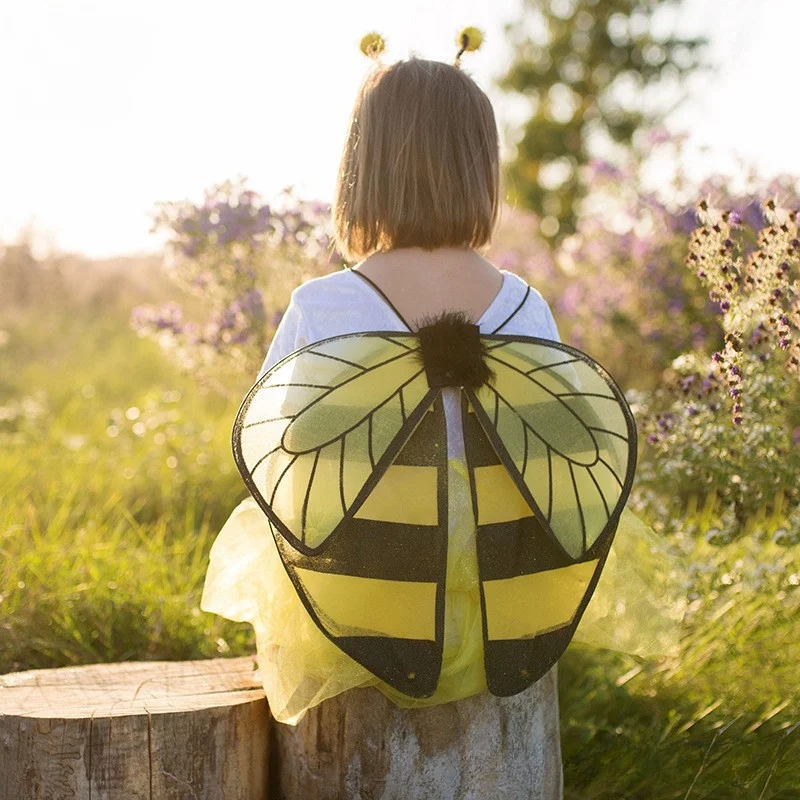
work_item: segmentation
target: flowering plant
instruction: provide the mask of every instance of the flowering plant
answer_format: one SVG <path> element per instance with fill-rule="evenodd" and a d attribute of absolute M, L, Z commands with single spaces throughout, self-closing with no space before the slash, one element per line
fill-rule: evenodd
<path fill-rule="evenodd" d="M 700 227 L 693 232 L 685 264 L 708 289 L 710 299 L 717 304 L 719 321 L 724 334 L 724 346 L 710 355 L 695 349 L 675 358 L 650 398 L 636 393 L 639 422 L 657 456 L 657 463 L 644 466 L 644 483 L 667 482 L 677 500 L 697 502 L 697 496 L 712 496 L 722 502 L 717 525 L 711 529 L 716 537 L 728 541 L 769 516 L 784 542 L 800 540 L 800 400 L 800 282 L 797 275 L 800 258 L 797 211 L 778 206 L 773 198 L 761 205 L 767 225 L 757 233 L 757 248 L 744 257 L 737 246 L 742 220 L 734 210 L 722 210 L 703 199 L 696 207 Z M 792 530 L 786 531 L 784 518 L 789 518 Z"/>
<path fill-rule="evenodd" d="M 192 310 L 199 319 L 189 319 L 183 304 L 172 301 L 159 306 L 141 305 L 133 309 L 130 323 L 140 336 L 154 337 L 183 370 L 193 372 L 203 382 L 225 395 L 238 395 L 238 380 L 245 375 L 254 376 L 264 357 L 267 346 L 287 304 L 291 288 L 302 279 L 321 272 L 323 266 L 336 267 L 339 262 L 336 252 L 329 252 L 332 240 L 327 230 L 329 208 L 324 202 L 299 200 L 288 186 L 272 205 L 266 203 L 240 179 L 219 184 L 206 191 L 203 204 L 188 202 L 159 203 L 152 230 L 165 229 L 169 234 L 165 264 L 170 278 L 195 304 Z"/>

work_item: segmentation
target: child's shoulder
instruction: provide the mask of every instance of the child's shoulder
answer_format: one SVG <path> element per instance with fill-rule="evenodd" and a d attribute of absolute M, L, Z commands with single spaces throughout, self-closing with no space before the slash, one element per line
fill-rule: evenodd
<path fill-rule="evenodd" d="M 502 269 L 504 277 L 504 293 L 502 306 L 515 309 L 519 306 L 520 320 L 527 319 L 536 321 L 549 313 L 549 304 L 540 291 L 532 284 L 516 273 Z"/>
<path fill-rule="evenodd" d="M 524 293 L 530 290 L 530 295 L 528 299 L 546 302 L 543 296 L 540 292 L 534 285 L 530 284 L 523 278 L 519 275 L 505 269 L 500 270 L 504 275 L 506 281 L 510 281 L 516 291 Z"/>
<path fill-rule="evenodd" d="M 348 269 L 345 268 L 317 277 L 306 280 L 295 288 L 292 292 L 293 302 L 307 304 L 319 299 L 331 300 L 332 294 L 349 294 L 357 290 L 358 284 L 349 273 Z"/>

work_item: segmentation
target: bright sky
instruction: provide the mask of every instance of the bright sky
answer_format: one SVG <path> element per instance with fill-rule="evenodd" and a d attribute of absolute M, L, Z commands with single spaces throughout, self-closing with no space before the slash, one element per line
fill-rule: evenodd
<path fill-rule="evenodd" d="M 463 55 L 462 63 L 492 99 L 500 128 L 524 118 L 525 104 L 503 96 L 491 85 L 511 58 L 502 25 L 518 18 L 523 0 L 408 0 L 402 2 L 306 0 L 302 3 L 232 0 L 222 3 L 203 0 L 1 0 L 0 5 L 0 68 L 3 112 L 0 133 L 0 241 L 12 241 L 22 225 L 31 222 L 44 243 L 98 257 L 158 248 L 160 240 L 148 232 L 155 201 L 188 198 L 200 202 L 205 187 L 242 174 L 265 199 L 292 183 L 301 196 L 331 201 L 335 174 L 356 89 L 370 63 L 357 49 L 361 35 L 377 29 L 387 40 L 387 62 L 411 54 L 452 62 L 457 32 L 465 25 L 479 26 L 487 36 L 480 51 Z M 800 7 L 796 0 L 766 0 L 758 4 L 741 0 L 687 0 L 678 15 L 670 7 L 660 10 L 662 21 L 682 35 L 708 35 L 720 72 L 696 77 L 691 100 L 675 113 L 668 127 L 689 132 L 693 150 L 710 144 L 710 152 L 694 156 L 688 167 L 697 175 L 732 169 L 736 152 L 767 174 L 800 174 L 795 118 L 797 35 Z"/>

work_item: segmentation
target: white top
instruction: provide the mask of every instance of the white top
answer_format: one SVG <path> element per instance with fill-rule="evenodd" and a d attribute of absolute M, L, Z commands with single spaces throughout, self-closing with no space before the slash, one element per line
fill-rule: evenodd
<path fill-rule="evenodd" d="M 302 346 L 335 336 L 351 333 L 373 331 L 408 331 L 406 326 L 386 301 L 367 280 L 346 268 L 305 282 L 293 291 L 287 309 L 278 326 L 259 374 L 259 378 L 277 362 Z M 558 330 L 549 306 L 540 293 L 515 274 L 502 269 L 503 281 L 499 292 L 478 321 L 480 332 L 484 334 L 495 332 L 533 336 L 560 341 Z M 446 386 L 443 390 L 443 402 L 447 424 L 449 458 L 463 459 L 463 438 L 460 414 L 460 388 Z"/>

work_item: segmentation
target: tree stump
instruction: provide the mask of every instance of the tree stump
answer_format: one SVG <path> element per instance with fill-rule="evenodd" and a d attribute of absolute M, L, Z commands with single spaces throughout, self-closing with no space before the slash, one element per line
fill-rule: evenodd
<path fill-rule="evenodd" d="M 183 661 L 128 662 L 0 674 L 0 799 L 5 800 L 200 800 L 265 800 L 268 796 L 268 731 L 270 719 L 262 685 L 253 679 L 254 663 L 251 657 Z"/>
<path fill-rule="evenodd" d="M 557 683 L 557 665 L 524 692 L 507 698 L 482 694 L 439 706 L 413 709 L 399 708 L 373 687 L 352 689 L 311 708 L 295 727 L 273 721 L 271 747 L 279 768 L 272 773 L 271 797 L 291 800 L 330 800 L 350 798 L 365 800 L 561 800 L 563 787 Z"/>
<path fill-rule="evenodd" d="M 562 771 L 555 667 L 526 691 L 506 699 L 484 694 L 432 708 L 400 709 L 374 688 L 352 689 L 311 709 L 296 727 L 271 721 L 261 682 L 255 681 L 252 657 L 174 662 L 128 662 L 0 674 L 0 800 L 264 800 L 271 797 L 298 800 L 562 800 Z"/>

